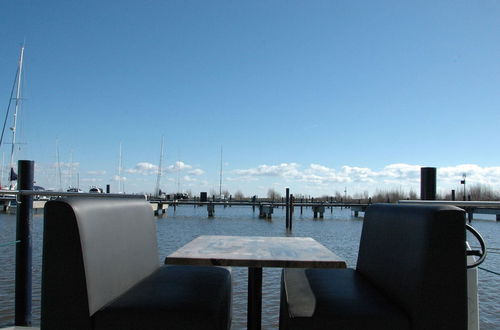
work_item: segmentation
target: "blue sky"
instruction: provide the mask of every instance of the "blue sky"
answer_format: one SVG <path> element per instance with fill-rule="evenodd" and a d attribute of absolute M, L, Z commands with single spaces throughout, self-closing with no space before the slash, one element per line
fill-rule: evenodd
<path fill-rule="evenodd" d="M 438 190 L 458 189 L 462 172 L 466 172 L 470 183 L 483 183 L 500 190 L 499 120 L 500 102 L 500 2 L 494 1 L 284 1 L 0 1 L 0 100 L 3 119 L 15 72 L 20 44 L 26 39 L 24 99 L 20 120 L 19 139 L 24 143 L 15 158 L 36 160 L 36 182 L 47 188 L 75 185 L 78 176 L 81 188 L 111 184 L 113 192 L 118 190 L 119 147 L 122 143 L 122 181 L 127 192 L 152 192 L 155 185 L 162 136 L 166 137 L 161 188 L 165 191 L 190 190 L 197 195 L 199 191 L 219 191 L 220 151 L 223 147 L 223 189 L 264 196 L 269 188 L 290 187 L 293 192 L 314 195 L 330 194 L 346 189 L 351 193 L 394 188 L 419 191 L 419 167 L 428 166 L 438 167 Z M 62 177 L 60 185 L 56 165 L 56 142 L 58 140 Z M 8 160 L 8 145 L 1 147 Z"/>

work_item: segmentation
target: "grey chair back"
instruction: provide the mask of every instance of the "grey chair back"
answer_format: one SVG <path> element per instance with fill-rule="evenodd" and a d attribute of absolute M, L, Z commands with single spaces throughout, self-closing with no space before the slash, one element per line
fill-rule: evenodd
<path fill-rule="evenodd" d="M 436 328 L 465 329 L 467 322 L 467 294 L 465 240 L 465 211 L 451 206 L 423 206 L 376 204 L 369 207 L 365 215 L 356 269 L 391 299 L 399 304 L 411 318 L 414 329 L 432 329 Z"/>
<path fill-rule="evenodd" d="M 46 203 L 44 214 L 44 234 L 43 245 L 41 322 L 42 329 L 92 329 L 91 315 L 157 269 L 160 265 L 157 252 L 156 227 L 152 209 L 148 202 L 138 199 L 96 198 L 67 198 Z"/>

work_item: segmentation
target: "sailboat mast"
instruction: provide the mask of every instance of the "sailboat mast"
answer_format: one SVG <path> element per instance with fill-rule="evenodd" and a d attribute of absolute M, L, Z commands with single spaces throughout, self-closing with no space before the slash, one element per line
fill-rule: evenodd
<path fill-rule="evenodd" d="M 156 184 L 155 189 L 155 195 L 159 197 L 160 195 L 160 183 L 162 172 L 163 151 L 164 138 L 162 135 L 160 153 L 160 157 L 158 169 Z"/>
<path fill-rule="evenodd" d="M 62 177 L 60 160 L 59 149 L 59 143 L 57 138 L 56 141 L 56 156 L 57 166 L 57 170 L 59 185 L 59 191 L 63 191 L 62 184 Z"/>
<path fill-rule="evenodd" d="M 222 161 L 223 149 L 221 145 L 221 149 L 220 166 L 220 176 L 219 193 L 219 198 L 222 199 L 222 165 L 223 167 Z"/>
<path fill-rule="evenodd" d="M 12 183 L 13 181 L 14 155 L 16 140 L 17 117 L 20 105 L 21 99 L 21 84 L 23 65 L 24 50 L 25 46 L 24 47 L 24 43 L 21 47 L 19 62 L 18 68 L 17 85 L 16 89 L 15 108 L 14 116 L 13 121 L 13 126 L 11 127 L 12 133 L 12 140 L 10 160 L 9 186 L 12 188 L 13 187 Z"/>
<path fill-rule="evenodd" d="M 118 186 L 119 192 L 123 192 L 122 183 L 121 173 L 122 167 L 122 144 L 120 141 L 119 150 L 119 156 L 118 173 L 118 180 L 119 188 Z"/>

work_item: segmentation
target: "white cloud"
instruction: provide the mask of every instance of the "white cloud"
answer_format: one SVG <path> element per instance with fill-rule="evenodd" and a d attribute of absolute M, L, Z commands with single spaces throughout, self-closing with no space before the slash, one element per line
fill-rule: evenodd
<path fill-rule="evenodd" d="M 306 169 L 295 163 L 283 163 L 278 165 L 260 165 L 254 168 L 233 170 L 234 176 L 226 180 L 231 181 L 237 181 L 246 182 L 263 179 L 267 177 L 280 177 L 290 181 L 295 181 L 320 186 L 330 186 L 334 184 L 347 184 L 378 189 L 384 189 L 388 186 L 409 187 L 418 187 L 420 180 L 420 172 L 421 166 L 401 163 L 387 165 L 380 170 L 346 165 L 337 170 L 320 164 L 310 164 Z M 437 183 L 441 190 L 456 186 L 462 178 L 464 172 L 467 176 L 468 183 L 478 183 L 500 187 L 500 167 L 483 167 L 473 164 L 465 164 L 437 169 Z"/>
<path fill-rule="evenodd" d="M 204 174 L 205 172 L 203 170 L 199 169 L 194 169 L 190 171 L 189 170 L 188 174 L 199 176 Z"/>
<path fill-rule="evenodd" d="M 113 181 L 117 182 L 121 181 L 122 182 L 127 181 L 127 177 L 122 176 L 114 175 L 112 178 Z"/>
<path fill-rule="evenodd" d="M 187 175 L 185 176 L 183 176 L 183 180 L 186 182 L 193 182 L 197 181 L 197 179 Z"/>
<path fill-rule="evenodd" d="M 107 172 L 104 170 L 92 170 L 85 172 L 90 175 L 105 175 Z"/>
<path fill-rule="evenodd" d="M 139 162 L 131 169 L 126 169 L 125 171 L 126 173 L 135 174 L 150 175 L 159 173 L 158 172 L 158 166 L 147 162 Z"/>
<path fill-rule="evenodd" d="M 297 169 L 298 169 L 299 165 L 295 163 L 284 163 L 277 165 L 261 165 L 256 168 L 253 168 L 241 170 L 238 169 L 233 172 L 243 176 L 271 176 L 286 177 L 290 178 L 295 176 L 299 173 Z"/>
<path fill-rule="evenodd" d="M 193 166 L 187 164 L 181 161 L 178 161 L 173 164 L 167 167 L 165 170 L 170 173 L 179 171 L 186 170 L 193 168 Z"/>
<path fill-rule="evenodd" d="M 101 178 L 83 178 L 79 180 L 83 181 L 81 182 L 92 183 L 99 183 L 103 181 Z"/>

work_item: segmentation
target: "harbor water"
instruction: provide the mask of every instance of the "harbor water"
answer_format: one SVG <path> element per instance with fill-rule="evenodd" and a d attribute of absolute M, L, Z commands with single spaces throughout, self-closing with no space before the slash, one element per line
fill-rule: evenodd
<path fill-rule="evenodd" d="M 286 232 L 284 210 L 280 208 L 275 209 L 272 220 L 258 219 L 258 210 L 253 213 L 251 207 L 215 207 L 215 218 L 208 218 L 206 207 L 181 206 L 175 210 L 171 207 L 166 215 L 158 217 L 157 224 L 160 263 L 169 254 L 200 235 L 290 236 L 307 236 L 312 237 L 346 260 L 349 267 L 355 267 L 363 219 L 352 216 L 351 210 L 337 208 L 326 210 L 324 219 L 314 219 L 311 209 L 304 208 L 302 216 L 298 207 L 295 210 L 292 234 Z M 15 241 L 15 214 L 0 214 L 0 327 L 14 323 L 14 273 L 15 245 L 10 243 Z M 479 292 L 481 329 L 500 329 L 500 276 L 483 270 L 479 270 Z M 262 329 L 278 329 L 280 269 L 263 268 L 263 296 Z M 43 218 L 42 214 L 35 214 L 33 220 L 33 324 L 39 324 L 40 310 L 40 285 Z M 247 268 L 233 267 L 232 272 L 234 281 L 233 294 L 233 316 L 232 329 L 246 329 L 247 279 Z M 474 220 L 472 225 L 482 233 L 490 250 L 488 257 L 481 267 L 496 272 L 500 272 L 500 222 L 489 220 Z M 471 240 L 473 246 L 478 244 Z"/>

